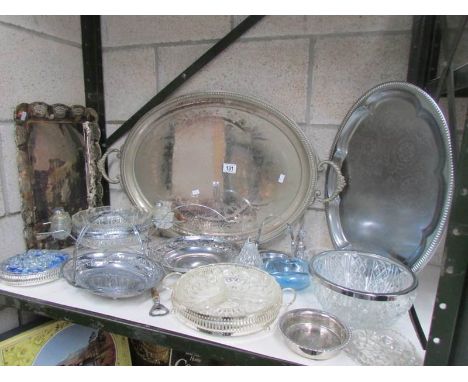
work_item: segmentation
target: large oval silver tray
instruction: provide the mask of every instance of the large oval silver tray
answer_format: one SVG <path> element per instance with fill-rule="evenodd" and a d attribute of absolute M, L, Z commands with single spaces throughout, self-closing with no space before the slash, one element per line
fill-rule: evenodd
<path fill-rule="evenodd" d="M 133 297 L 141 294 L 154 287 L 160 282 L 164 275 L 164 270 L 160 265 L 149 259 L 145 255 L 133 252 L 115 251 L 116 252 L 96 251 L 89 251 L 72 258 L 63 264 L 62 271 L 63 276 L 68 283 L 75 287 L 84 289 L 93 294 L 113 299 Z"/>
<path fill-rule="evenodd" d="M 191 270 L 180 277 L 173 288 L 172 297 L 172 303 L 175 314 L 182 322 L 191 327 L 204 332 L 217 335 L 246 335 L 264 329 L 275 320 L 282 305 L 282 292 L 279 285 L 271 275 L 257 268 L 238 264 L 230 264 L 226 263 L 203 266 Z"/>
<path fill-rule="evenodd" d="M 193 235 L 214 236 L 233 241 L 243 242 L 249 236 L 255 236 L 258 226 L 269 216 L 273 216 L 264 227 L 261 241 L 265 242 L 274 239 L 283 233 L 287 224 L 297 220 L 314 198 L 317 174 L 317 162 L 315 154 L 303 132 L 293 121 L 271 106 L 250 97 L 229 93 L 213 92 L 187 95 L 172 99 L 156 107 L 141 118 L 133 128 L 120 151 L 120 182 L 129 199 L 137 206 L 149 212 L 158 201 L 170 201 L 177 221 L 168 233 L 176 235 Z"/>
<path fill-rule="evenodd" d="M 454 185 L 453 160 L 449 129 L 441 111 L 432 98 L 418 87 L 404 82 L 383 83 L 372 89 L 359 99 L 348 114 L 343 123 L 333 145 L 331 159 L 339 165 L 348 183 L 347 188 L 327 206 L 327 220 L 332 239 L 336 248 L 370 252 L 393 257 L 401 261 L 415 272 L 421 270 L 434 253 L 442 236 L 451 204 Z M 335 174 L 330 172 L 326 181 L 326 190 L 332 193 Z"/>
<path fill-rule="evenodd" d="M 232 262 L 235 256 L 239 253 L 240 249 L 235 243 L 225 241 L 215 237 L 191 236 L 182 236 L 167 240 L 164 244 L 154 247 L 150 244 L 148 250 L 148 255 L 169 271 L 184 273 L 200 266 L 219 263 L 225 263 Z"/>

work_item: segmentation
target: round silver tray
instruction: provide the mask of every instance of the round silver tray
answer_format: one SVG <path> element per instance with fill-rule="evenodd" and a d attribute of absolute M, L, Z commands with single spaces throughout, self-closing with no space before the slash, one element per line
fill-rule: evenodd
<path fill-rule="evenodd" d="M 62 274 L 66 281 L 73 286 L 84 289 L 92 293 L 100 296 L 114 299 L 131 297 L 139 295 L 152 288 L 160 282 L 164 275 L 164 271 L 162 267 L 142 254 L 130 252 L 112 252 L 100 251 L 83 253 L 76 257 L 68 260 L 62 267 Z"/>
<path fill-rule="evenodd" d="M 200 331 L 214 335 L 231 336 L 250 334 L 265 329 L 276 319 L 282 305 L 282 291 L 279 285 L 271 275 L 257 268 L 238 264 L 228 264 L 224 263 L 198 267 L 182 275 L 174 285 L 172 295 L 172 303 L 175 314 L 185 324 Z"/>
<path fill-rule="evenodd" d="M 454 185 L 453 157 L 449 129 L 441 111 L 433 99 L 421 89 L 411 84 L 402 82 L 393 82 L 378 85 L 360 98 L 347 115 L 335 139 L 331 152 L 331 158 L 341 169 L 349 184 L 340 195 L 328 204 L 326 214 L 332 240 L 336 248 L 375 253 L 384 256 L 396 258 L 415 272 L 421 270 L 435 252 L 443 234 L 451 204 Z M 334 192 L 335 174 L 331 171 L 326 178 L 326 189 L 328 193 Z"/>
<path fill-rule="evenodd" d="M 269 216 L 275 216 L 264 227 L 261 241 L 266 242 L 278 237 L 285 231 L 287 222 L 293 224 L 316 197 L 317 174 L 327 163 L 319 163 L 313 149 L 302 130 L 292 120 L 270 105 L 250 97 L 231 93 L 213 92 L 192 94 L 171 99 L 151 110 L 137 122 L 120 150 L 114 149 L 104 154 L 100 167 L 103 172 L 103 163 L 111 152 L 120 152 L 120 179 L 111 179 L 103 173 L 110 183 L 120 183 L 130 200 L 137 206 L 149 211 L 159 201 L 170 201 L 179 221 L 167 232 L 171 235 L 187 236 L 194 235 L 215 236 L 230 241 L 243 242 L 249 237 L 255 236 L 258 226 Z M 196 224 L 186 215 L 197 215 Z M 204 214 L 198 210 L 198 206 L 205 206 Z"/>
<path fill-rule="evenodd" d="M 10 285 L 17 286 L 28 286 L 37 285 L 53 281 L 60 278 L 60 272 L 62 264 L 69 258 L 68 254 L 62 251 L 56 250 L 47 250 L 31 249 L 22 254 L 13 256 L 0 263 L 0 282 Z"/>
<path fill-rule="evenodd" d="M 218 238 L 213 237 L 193 236 L 183 236 L 171 239 L 162 245 L 154 248 L 149 247 L 149 256 L 163 265 L 163 267 L 170 271 L 184 273 L 199 266 L 220 263 L 224 263 L 231 262 L 241 249 L 235 243 L 227 242 Z"/>

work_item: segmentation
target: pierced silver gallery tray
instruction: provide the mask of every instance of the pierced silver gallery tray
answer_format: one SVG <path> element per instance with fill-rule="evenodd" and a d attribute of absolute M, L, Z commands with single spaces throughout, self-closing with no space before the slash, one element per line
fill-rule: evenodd
<path fill-rule="evenodd" d="M 0 263 L 0 282 L 10 285 L 19 286 L 25 286 L 36 285 L 56 280 L 60 277 L 60 271 L 62 264 L 70 257 L 67 253 L 57 250 L 51 250 L 31 249 L 22 254 L 16 255 L 9 258 Z"/>

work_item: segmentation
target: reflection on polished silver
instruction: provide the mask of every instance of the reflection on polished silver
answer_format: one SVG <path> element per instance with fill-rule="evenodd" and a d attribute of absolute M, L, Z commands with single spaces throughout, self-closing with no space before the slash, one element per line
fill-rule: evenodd
<path fill-rule="evenodd" d="M 148 255 L 154 260 L 161 263 L 169 272 L 179 272 L 184 273 L 194 268 L 204 265 L 219 263 L 232 262 L 234 258 L 240 251 L 239 246 L 234 243 L 228 242 L 215 237 L 197 236 L 183 236 L 170 239 L 162 244 L 155 245 L 150 242 L 148 248 Z"/>
<path fill-rule="evenodd" d="M 352 328 L 388 327 L 404 314 L 406 314 L 416 298 L 417 278 L 409 268 L 395 260 L 373 254 L 353 251 L 341 251 L 337 250 L 324 252 L 312 257 L 310 264 L 310 271 L 315 288 L 315 295 L 324 309 L 338 316 Z"/>
<path fill-rule="evenodd" d="M 451 204 L 454 184 L 453 156 L 448 126 L 440 109 L 432 98 L 421 89 L 411 84 L 399 82 L 392 82 L 377 86 L 360 98 L 347 115 L 333 144 L 331 158 L 342 170 L 348 184 L 340 196 L 327 205 L 327 220 L 332 240 L 336 248 L 370 252 L 396 258 L 416 272 L 421 270 L 435 252 L 443 234 Z M 326 181 L 327 194 L 333 193 L 336 181 L 335 172 L 329 172 Z"/>
<path fill-rule="evenodd" d="M 193 219 L 183 219 L 185 211 L 179 210 L 181 217 L 168 233 L 175 235 L 210 235 L 242 243 L 249 237 L 253 237 L 260 223 L 269 215 L 278 216 L 266 225 L 262 241 L 266 242 L 278 237 L 284 232 L 286 223 L 294 223 L 315 198 L 319 160 L 302 130 L 289 118 L 268 104 L 247 96 L 221 92 L 191 94 L 171 99 L 149 111 L 135 125 L 121 149 L 120 171 L 121 185 L 131 201 L 137 206 L 149 211 L 157 200 L 171 200 L 173 209 L 181 205 L 203 205 L 216 211 L 226 219 L 216 220 L 217 216 L 208 214 L 208 219 L 198 219 L 197 224 L 191 225 Z"/>
<path fill-rule="evenodd" d="M 405 337 L 396 331 L 389 329 L 379 330 L 354 330 L 349 344 L 345 350 L 349 357 L 362 365 L 369 366 L 422 366 L 423 362 L 417 356 L 416 350 L 411 342 Z"/>
<path fill-rule="evenodd" d="M 337 355 L 348 343 L 351 335 L 349 329 L 338 318 L 323 311 L 306 308 L 288 311 L 280 317 L 279 324 L 279 328 L 288 346 L 291 350 L 304 357 L 312 359 L 321 360 L 329 359 Z"/>
<path fill-rule="evenodd" d="M 243 335 L 253 333 L 265 329 L 275 320 L 283 304 L 282 290 L 273 277 L 255 267 L 224 263 L 204 266 L 193 269 L 181 276 L 174 285 L 172 296 L 172 303 L 175 314 L 185 324 L 198 330 L 212 334 L 226 336 Z M 295 290 L 287 290 L 293 293 L 295 298 Z"/>

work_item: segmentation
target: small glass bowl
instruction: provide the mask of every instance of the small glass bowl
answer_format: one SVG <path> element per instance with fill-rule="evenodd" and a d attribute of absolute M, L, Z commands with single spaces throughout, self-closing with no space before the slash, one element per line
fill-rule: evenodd
<path fill-rule="evenodd" d="M 308 263 L 302 259 L 294 258 L 284 258 L 278 257 L 267 260 L 264 265 L 265 271 L 272 275 L 280 285 L 283 288 L 292 288 L 296 290 L 301 290 L 307 288 L 310 284 L 310 275 L 308 269 Z"/>

